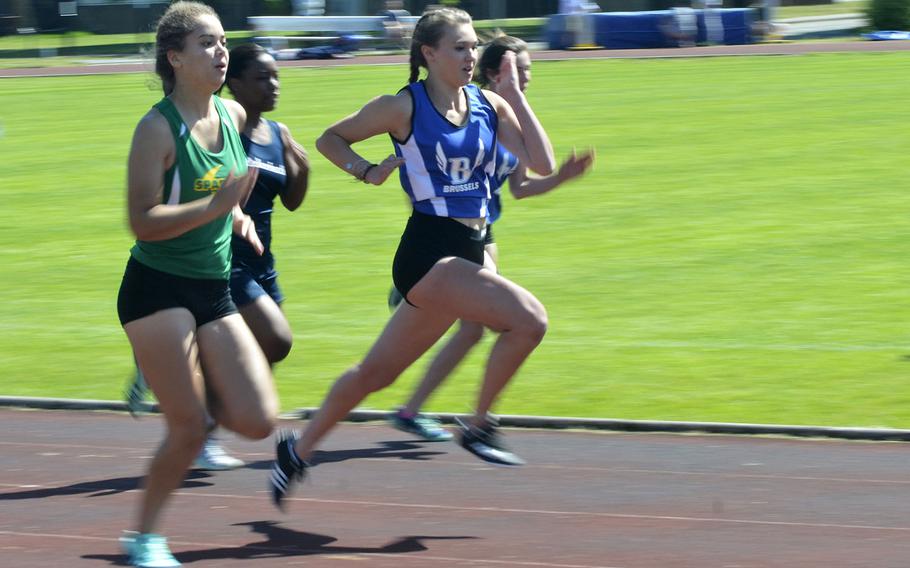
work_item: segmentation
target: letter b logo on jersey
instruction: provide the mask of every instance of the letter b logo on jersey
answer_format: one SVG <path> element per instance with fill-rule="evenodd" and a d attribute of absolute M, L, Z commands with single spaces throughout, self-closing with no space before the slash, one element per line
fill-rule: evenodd
<path fill-rule="evenodd" d="M 449 164 L 449 174 L 453 184 L 462 184 L 469 180 L 473 170 L 470 160 L 467 158 L 451 158 L 448 160 Z"/>
<path fill-rule="evenodd" d="M 485 154 L 483 143 L 481 140 L 476 158 L 473 165 L 470 159 L 465 157 L 453 158 L 447 158 L 442 148 L 441 144 L 437 141 L 436 150 L 436 156 L 437 166 L 444 172 L 448 173 L 453 184 L 461 184 L 465 183 L 470 179 L 473 172 L 482 162 Z"/>

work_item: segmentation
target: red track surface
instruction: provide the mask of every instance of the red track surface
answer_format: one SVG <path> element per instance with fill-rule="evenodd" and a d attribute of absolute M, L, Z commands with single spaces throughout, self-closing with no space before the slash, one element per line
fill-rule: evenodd
<path fill-rule="evenodd" d="M 904 568 L 910 564 L 910 488 L 906 445 L 897 443 L 840 442 L 737 437 L 511 430 L 506 434 L 512 447 L 530 462 L 521 469 L 487 467 L 452 443 L 418 443 L 382 424 L 343 425 L 331 434 L 317 459 L 311 475 L 283 515 L 272 507 L 265 492 L 272 442 L 247 442 L 225 437 L 226 446 L 250 464 L 244 469 L 221 473 L 193 472 L 169 505 L 162 528 L 179 560 L 191 567 L 250 566 L 492 567 L 631 568 L 699 567 Z M 123 564 L 116 540 L 121 529 L 130 528 L 138 496 L 137 483 L 161 434 L 162 422 L 155 416 L 136 421 L 120 413 L 2 410 L 0 414 L 0 565 L 12 567 L 99 567 Z"/>

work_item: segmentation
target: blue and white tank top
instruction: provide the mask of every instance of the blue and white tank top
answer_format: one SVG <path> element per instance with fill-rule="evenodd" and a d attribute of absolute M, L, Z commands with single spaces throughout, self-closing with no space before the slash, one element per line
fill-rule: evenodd
<path fill-rule="evenodd" d="M 274 259 L 270 246 L 272 236 L 271 229 L 271 218 L 273 211 L 275 198 L 285 191 L 287 184 L 287 178 L 284 157 L 284 147 L 281 136 L 280 128 L 275 121 L 266 120 L 272 138 L 268 144 L 260 144 L 241 134 L 241 142 L 246 153 L 248 166 L 259 168 L 257 181 L 243 210 L 254 221 L 257 234 L 265 249 L 260 257 L 248 242 L 234 234 L 232 238 L 233 266 L 243 265 L 264 276 L 274 269 Z"/>
<path fill-rule="evenodd" d="M 407 85 L 413 102 L 411 133 L 404 143 L 392 138 L 396 155 L 405 159 L 399 173 L 402 186 L 412 201 L 415 210 L 425 214 L 444 217 L 478 218 L 488 216 L 488 206 L 491 195 L 490 179 L 494 172 L 498 119 L 494 109 L 475 85 L 466 85 L 463 90 L 467 99 L 468 119 L 462 126 L 455 125 L 445 118 L 433 105 L 422 81 Z"/>
<path fill-rule="evenodd" d="M 518 167 L 518 158 L 507 150 L 503 145 L 497 143 L 497 150 L 495 164 L 495 169 L 491 181 L 492 196 L 488 206 L 488 223 L 491 224 L 498 220 L 502 213 L 501 191 L 502 187 L 511 175 Z"/>

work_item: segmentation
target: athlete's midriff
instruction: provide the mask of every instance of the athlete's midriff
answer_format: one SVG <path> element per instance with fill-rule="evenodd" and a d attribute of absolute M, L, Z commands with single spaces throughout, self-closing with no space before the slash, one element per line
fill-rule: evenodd
<path fill-rule="evenodd" d="M 478 231 L 483 231 L 486 225 L 486 217 L 470 218 L 464 218 L 452 217 L 452 219 L 468 227 Z"/>

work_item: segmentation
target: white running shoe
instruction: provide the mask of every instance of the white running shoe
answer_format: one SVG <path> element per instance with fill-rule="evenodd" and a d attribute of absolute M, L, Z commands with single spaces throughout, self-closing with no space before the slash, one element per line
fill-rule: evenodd
<path fill-rule="evenodd" d="M 216 439 L 212 437 L 208 437 L 200 453 L 196 458 L 192 467 L 196 469 L 215 471 L 220 471 L 236 469 L 245 465 L 243 461 L 227 454 L 225 450 L 217 443 Z"/>
<path fill-rule="evenodd" d="M 128 565 L 140 568 L 168 568 L 182 566 L 171 553 L 163 536 L 151 533 L 139 534 L 132 531 L 124 531 L 124 535 L 119 539 L 124 552 L 128 557 Z"/>

